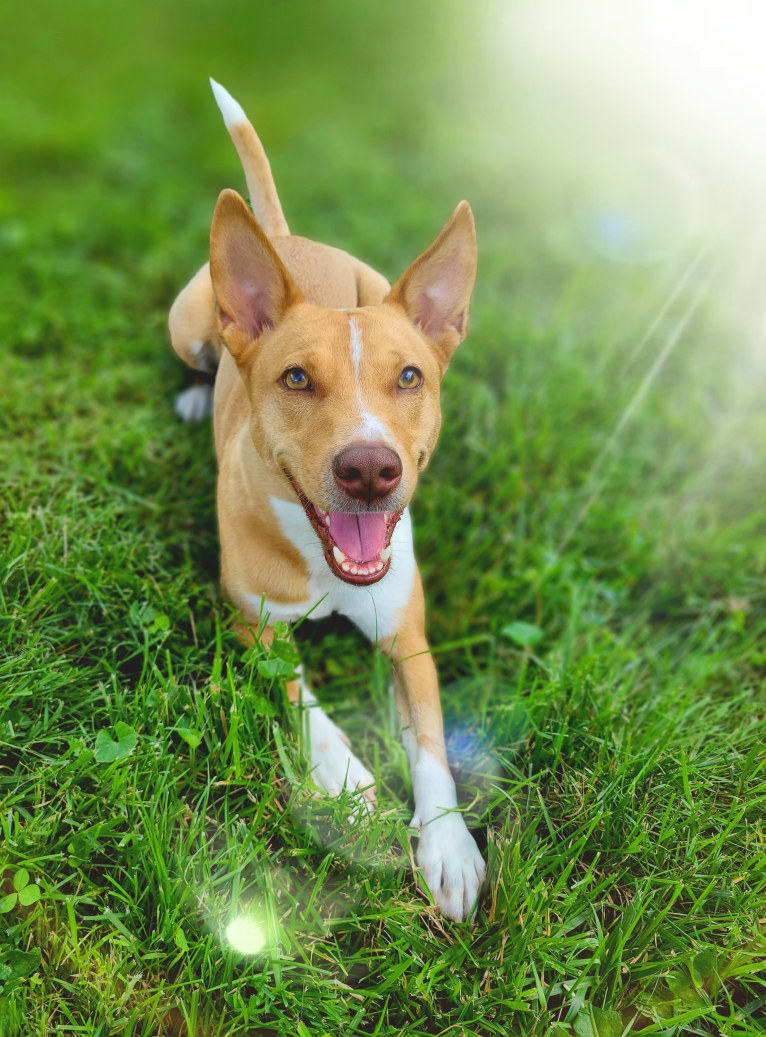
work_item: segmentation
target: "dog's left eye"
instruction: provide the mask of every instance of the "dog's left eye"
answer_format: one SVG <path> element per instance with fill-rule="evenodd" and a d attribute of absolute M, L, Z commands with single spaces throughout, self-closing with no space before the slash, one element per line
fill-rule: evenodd
<path fill-rule="evenodd" d="M 312 384 L 307 374 L 302 368 L 296 367 L 289 369 L 282 374 L 282 381 L 286 387 L 293 390 L 308 390 L 312 388 Z"/>
<path fill-rule="evenodd" d="M 401 373 L 398 380 L 398 386 L 402 389 L 413 389 L 419 387 L 423 380 L 421 372 L 415 366 L 407 366 Z"/>

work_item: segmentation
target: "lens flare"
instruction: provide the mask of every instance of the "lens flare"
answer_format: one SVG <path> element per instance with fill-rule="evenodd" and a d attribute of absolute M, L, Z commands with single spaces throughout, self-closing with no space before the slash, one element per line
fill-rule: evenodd
<path fill-rule="evenodd" d="M 227 943 L 236 951 L 244 955 L 256 955 L 265 949 L 268 943 L 268 933 L 266 923 L 251 914 L 241 914 L 232 919 L 226 927 L 225 934 Z"/>

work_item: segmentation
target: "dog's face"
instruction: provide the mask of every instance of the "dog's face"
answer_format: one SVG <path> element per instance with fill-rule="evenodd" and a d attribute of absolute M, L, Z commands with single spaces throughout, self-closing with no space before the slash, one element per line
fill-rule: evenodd
<path fill-rule="evenodd" d="M 431 457 L 440 429 L 440 381 L 451 356 L 466 332 L 469 300 L 477 266 L 473 220 L 467 202 L 459 206 L 433 246 L 410 266 L 381 305 L 338 311 L 306 303 L 242 199 L 233 191 L 224 191 L 218 200 L 211 235 L 211 274 L 217 302 L 219 334 L 239 366 L 251 403 L 251 433 L 257 450 L 267 464 L 287 477 L 322 542 L 328 565 L 339 578 L 355 584 L 372 584 L 384 576 L 390 564 L 389 540 L 398 519 L 414 493 L 419 474 Z"/>

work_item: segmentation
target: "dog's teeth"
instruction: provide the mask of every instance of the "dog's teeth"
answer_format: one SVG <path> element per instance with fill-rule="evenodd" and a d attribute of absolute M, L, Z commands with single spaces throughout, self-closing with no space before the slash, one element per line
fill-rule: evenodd
<path fill-rule="evenodd" d="M 345 554 L 335 545 L 333 548 L 333 554 L 335 559 L 338 564 L 341 564 L 345 562 L 346 558 Z"/>
<path fill-rule="evenodd" d="M 381 571 L 384 565 L 384 561 L 378 561 L 375 567 L 375 571 L 377 572 Z"/>
<path fill-rule="evenodd" d="M 351 571 L 351 567 L 349 563 L 345 561 L 341 563 L 341 567 L 343 571 L 347 573 Z"/>
<path fill-rule="evenodd" d="M 391 556 L 391 549 L 389 545 L 383 549 L 380 553 L 380 558 L 383 563 L 387 562 Z"/>
<path fill-rule="evenodd" d="M 384 512 L 383 515 L 386 522 L 390 521 L 391 513 L 388 512 Z"/>
<path fill-rule="evenodd" d="M 329 513 L 325 513 L 324 518 L 324 522 L 329 528 L 330 524 L 330 518 Z"/>
<path fill-rule="evenodd" d="M 351 565 L 351 573 L 356 575 L 360 574 L 361 571 L 359 567 L 355 565 Z"/>

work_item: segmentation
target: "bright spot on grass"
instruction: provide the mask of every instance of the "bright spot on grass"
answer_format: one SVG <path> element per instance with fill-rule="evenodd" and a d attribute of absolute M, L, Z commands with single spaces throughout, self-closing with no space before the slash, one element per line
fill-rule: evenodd
<path fill-rule="evenodd" d="M 267 945 L 267 930 L 265 924 L 249 914 L 244 914 L 236 917 L 227 925 L 225 933 L 227 941 L 232 948 L 242 954 L 249 955 L 259 954 Z"/>

